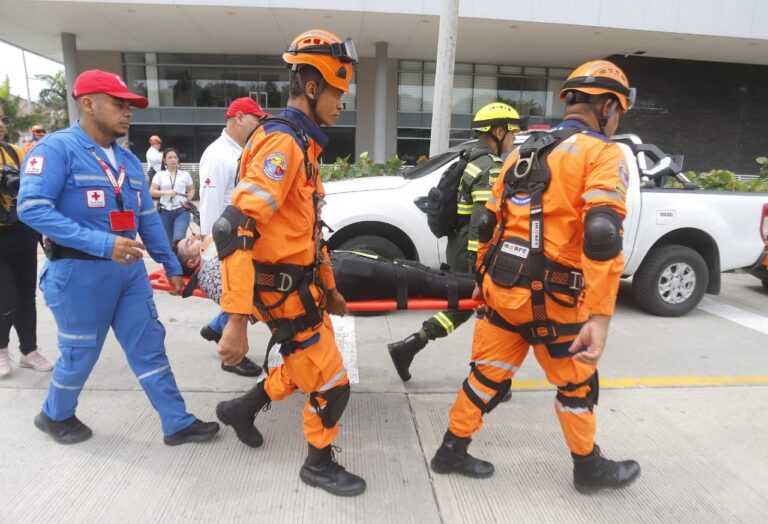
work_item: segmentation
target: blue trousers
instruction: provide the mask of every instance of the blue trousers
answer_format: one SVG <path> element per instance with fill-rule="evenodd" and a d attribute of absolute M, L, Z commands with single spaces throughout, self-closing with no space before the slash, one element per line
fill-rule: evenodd
<path fill-rule="evenodd" d="M 229 314 L 223 311 L 222 310 L 219 314 L 209 321 L 208 326 L 219 334 L 222 334 L 225 327 L 228 322 L 229 318 Z"/>
<path fill-rule="evenodd" d="M 153 406 L 159 414 L 164 435 L 170 435 L 190 426 L 196 418 L 187 412 L 184 401 L 174 379 L 164 346 L 165 330 L 159 320 L 145 266 L 140 262 L 125 266 L 112 261 L 60 259 L 46 262 L 40 280 L 40 287 L 57 323 L 60 356 L 52 373 L 48 394 L 42 409 L 52 420 L 64 420 L 74 415 L 80 393 L 100 354 L 106 336 L 111 326 L 124 351 L 130 366 Z"/>
<path fill-rule="evenodd" d="M 159 215 L 170 244 L 173 246 L 174 242 L 184 238 L 190 223 L 190 214 L 181 208 L 169 211 L 160 208 Z"/>

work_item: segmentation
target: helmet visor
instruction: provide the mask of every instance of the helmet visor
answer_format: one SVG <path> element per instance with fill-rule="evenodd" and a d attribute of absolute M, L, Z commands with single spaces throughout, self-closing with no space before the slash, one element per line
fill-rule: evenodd
<path fill-rule="evenodd" d="M 627 110 L 628 110 L 632 109 L 635 105 L 637 94 L 636 88 L 630 86 L 629 91 L 627 98 L 627 103 L 628 105 Z"/>
<path fill-rule="evenodd" d="M 288 48 L 286 52 L 296 55 L 301 53 L 314 54 L 329 55 L 344 63 L 350 63 L 356 66 L 358 63 L 358 56 L 353 42 L 351 38 L 347 37 L 342 42 L 334 43 L 327 45 L 310 45 L 299 49 L 293 44 Z"/>

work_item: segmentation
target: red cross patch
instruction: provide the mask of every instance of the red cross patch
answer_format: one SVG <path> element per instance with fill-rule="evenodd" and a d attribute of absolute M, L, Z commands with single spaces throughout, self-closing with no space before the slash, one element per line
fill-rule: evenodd
<path fill-rule="evenodd" d="M 89 208 L 102 208 L 106 206 L 105 198 L 105 194 L 104 190 L 90 190 L 86 192 L 87 198 L 87 204 Z"/>
<path fill-rule="evenodd" d="M 42 174 L 43 170 L 44 162 L 44 157 L 40 156 L 33 156 L 27 160 L 25 169 L 24 174 L 34 175 L 38 175 Z"/>

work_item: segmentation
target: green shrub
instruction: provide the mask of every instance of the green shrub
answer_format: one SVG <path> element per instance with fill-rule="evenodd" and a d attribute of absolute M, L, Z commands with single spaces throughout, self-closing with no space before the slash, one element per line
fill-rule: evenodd
<path fill-rule="evenodd" d="M 713 169 L 713 170 L 696 174 L 695 172 L 689 171 L 685 173 L 688 178 L 704 189 L 712 189 L 728 191 L 757 192 L 768 192 L 768 174 L 763 175 L 762 172 L 760 177 L 755 179 L 742 181 L 737 179 L 732 171 L 719 169 Z M 672 185 L 680 185 L 676 183 Z"/>
<path fill-rule="evenodd" d="M 401 172 L 404 162 L 393 154 L 385 163 L 376 163 L 369 157 L 367 152 L 363 152 L 359 157 L 358 161 L 354 163 L 349 162 L 350 156 L 340 157 L 332 164 L 324 165 L 320 166 L 320 171 L 323 182 L 327 181 L 375 176 L 395 175 Z"/>

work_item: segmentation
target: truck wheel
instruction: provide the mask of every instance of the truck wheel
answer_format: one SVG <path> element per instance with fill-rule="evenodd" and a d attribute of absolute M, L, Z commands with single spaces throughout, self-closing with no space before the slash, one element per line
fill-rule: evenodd
<path fill-rule="evenodd" d="M 707 289 L 709 275 L 707 265 L 703 257 L 693 249 L 677 245 L 668 245 L 658 247 L 652 250 L 633 277 L 633 290 L 636 301 L 641 308 L 654 315 L 670 317 L 684 315 L 697 306 Z"/>
<path fill-rule="evenodd" d="M 383 237 L 376 235 L 360 235 L 351 238 L 341 243 L 337 249 L 351 251 L 370 251 L 380 256 L 390 260 L 405 258 L 404 254 L 400 248 L 391 241 Z"/>

